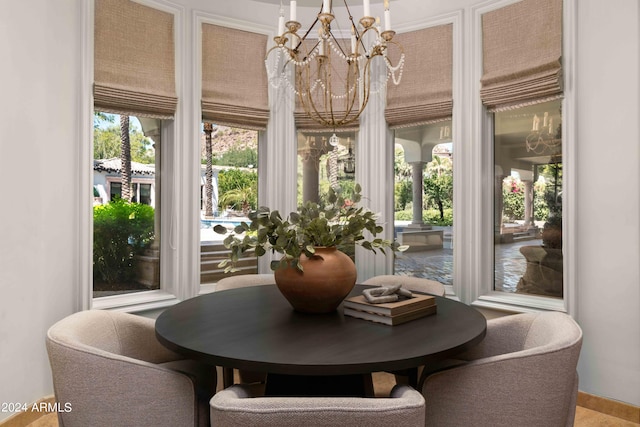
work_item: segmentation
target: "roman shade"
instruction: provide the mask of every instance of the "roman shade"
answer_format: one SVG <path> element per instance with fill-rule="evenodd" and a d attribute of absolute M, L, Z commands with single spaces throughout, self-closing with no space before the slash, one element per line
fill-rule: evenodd
<path fill-rule="evenodd" d="M 348 62 L 335 53 L 331 53 L 332 60 L 330 69 L 331 77 L 332 91 L 337 97 L 332 100 L 332 108 L 336 119 L 343 117 L 347 109 L 346 98 L 337 98 L 346 94 L 346 84 L 345 77 L 347 74 Z M 297 130 L 305 133 L 314 132 L 326 132 L 333 129 L 321 124 L 309 116 L 305 111 L 300 101 L 298 93 L 296 94 L 294 116 Z M 342 46 L 343 52 L 350 53 L 350 40 L 340 39 L 333 39 L 332 44 Z M 318 111 L 322 112 L 329 109 L 324 107 L 324 102 L 316 92 L 312 92 L 314 101 Z M 301 51 L 310 53 L 317 43 L 317 39 L 308 39 L 303 41 L 304 47 Z M 356 120 L 348 124 L 340 126 L 340 131 L 357 131 L 360 123 Z M 356 93 L 352 111 L 348 117 L 351 118 L 356 116 L 359 110 L 359 105 L 360 99 Z M 296 74 L 296 82 L 301 78 L 306 78 Z M 317 79 L 317 75 L 313 74 L 310 79 Z M 311 87 L 315 84 L 310 81 Z M 326 49 L 332 49 L 329 45 Z M 304 55 L 298 59 L 302 60 Z M 354 86 L 349 82 L 350 87 Z M 311 70 L 316 70 L 312 66 Z M 351 92 L 350 96 L 355 95 Z"/>
<path fill-rule="evenodd" d="M 396 35 L 393 40 L 403 47 L 405 54 L 405 63 L 401 81 L 399 85 L 395 85 L 390 81 L 387 86 L 387 106 L 385 112 L 385 117 L 390 129 L 413 126 L 451 119 L 453 106 L 452 87 L 453 39 L 452 24 L 447 24 Z M 391 46 L 389 50 L 389 58 L 392 64 L 397 64 L 400 54 Z"/>
<path fill-rule="evenodd" d="M 94 105 L 97 110 L 113 113 L 161 118 L 169 118 L 174 115 L 177 103 L 175 76 L 174 29 L 174 15 L 128 0 L 95 0 L 95 11 Z"/>
<path fill-rule="evenodd" d="M 204 120 L 216 124 L 258 130 L 266 129 L 269 116 L 267 77 L 264 62 L 267 40 L 266 35 L 209 24 L 203 24 L 202 29 L 202 114 Z"/>
<path fill-rule="evenodd" d="M 490 110 L 495 111 L 556 99 L 562 95 L 562 0 L 525 0 L 487 13 L 482 16 L 483 58 L 483 70 L 481 94 L 482 101 Z"/>

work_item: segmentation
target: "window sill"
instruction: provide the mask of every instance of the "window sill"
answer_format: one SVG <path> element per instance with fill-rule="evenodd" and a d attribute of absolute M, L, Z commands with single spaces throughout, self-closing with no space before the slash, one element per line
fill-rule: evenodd
<path fill-rule="evenodd" d="M 119 311 L 132 313 L 165 308 L 175 304 L 180 301 L 174 295 L 161 290 L 155 290 L 153 291 L 147 291 L 94 298 L 92 301 L 92 308 L 97 309 Z"/>
<path fill-rule="evenodd" d="M 491 293 L 480 297 L 470 305 L 475 307 L 492 310 L 511 313 L 524 313 L 529 312 L 552 311 L 566 312 L 566 308 L 563 299 L 530 295 L 518 294 L 505 294 L 501 292 L 491 292 Z"/>

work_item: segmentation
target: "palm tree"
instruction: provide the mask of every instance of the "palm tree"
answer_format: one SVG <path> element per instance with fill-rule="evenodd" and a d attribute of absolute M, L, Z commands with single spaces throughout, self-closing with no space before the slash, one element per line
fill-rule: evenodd
<path fill-rule="evenodd" d="M 120 115 L 121 147 L 120 155 L 121 163 L 121 180 L 122 184 L 121 193 L 121 198 L 126 201 L 131 202 L 132 198 L 131 177 L 132 174 L 131 169 L 131 147 L 129 133 L 129 115 Z"/>
<path fill-rule="evenodd" d="M 236 206 L 240 205 L 242 212 L 246 215 L 250 211 L 251 207 L 251 202 L 256 200 L 256 189 L 252 186 L 248 186 L 250 187 L 238 188 L 225 192 L 220 198 L 220 204 L 223 206 Z"/>
<path fill-rule="evenodd" d="M 204 131 L 206 135 L 205 144 L 206 161 L 205 180 L 205 211 L 204 215 L 209 217 L 213 216 L 213 205 L 212 201 L 213 187 L 213 173 L 212 162 L 213 164 L 212 156 L 212 137 L 213 125 L 210 123 L 204 122 Z"/>

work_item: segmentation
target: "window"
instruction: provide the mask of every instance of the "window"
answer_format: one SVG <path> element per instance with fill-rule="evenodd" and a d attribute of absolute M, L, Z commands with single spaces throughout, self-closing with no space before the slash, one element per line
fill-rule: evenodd
<path fill-rule="evenodd" d="M 160 288 L 159 262 L 160 246 L 158 230 L 160 225 L 160 206 L 155 205 L 155 187 L 159 186 L 160 174 L 156 172 L 156 143 L 143 134 L 140 122 L 137 118 L 97 112 L 94 121 L 94 138 L 93 181 L 94 192 L 109 196 L 94 200 L 93 215 L 93 298 Z"/>
<path fill-rule="evenodd" d="M 448 285 L 453 285 L 453 145 L 451 137 L 451 120 L 433 124 L 396 130 L 396 152 L 394 164 L 395 178 L 395 194 L 394 201 L 396 237 L 401 244 L 409 245 L 409 250 L 396 255 L 394 266 L 394 274 L 427 278 Z"/>
<path fill-rule="evenodd" d="M 560 100 L 494 113 L 494 149 L 496 185 L 494 197 L 495 261 L 494 290 L 499 291 L 563 298 L 562 209 L 562 146 Z"/>
<path fill-rule="evenodd" d="M 226 273 L 218 265 L 222 260 L 228 257 L 229 251 L 223 244 L 225 236 L 212 231 L 215 225 L 220 224 L 231 230 L 242 221 L 248 221 L 247 214 L 257 208 L 258 171 L 257 167 L 258 131 L 216 125 L 205 121 L 203 128 L 201 144 L 200 227 L 200 284 L 216 283 L 219 279 L 234 273 Z M 251 254 L 245 254 L 246 256 L 238 262 L 237 267 L 242 274 L 257 273 L 257 258 Z"/>
<path fill-rule="evenodd" d="M 523 0 L 516 2 L 503 2 L 479 7 L 478 29 L 481 36 L 482 66 L 479 94 L 485 109 L 485 139 L 482 170 L 486 171 L 483 190 L 487 207 L 482 233 L 484 250 L 492 247 L 492 252 L 483 252 L 483 279 L 478 304 L 504 304 L 558 310 L 565 309 L 565 284 L 562 236 L 563 156 L 562 100 L 565 95 L 564 67 L 567 63 L 563 51 L 563 0 Z"/>
<path fill-rule="evenodd" d="M 93 171 L 94 189 L 101 197 L 94 197 L 93 220 L 92 288 L 94 306 L 105 307 L 125 302 L 131 305 L 136 298 L 102 298 L 111 295 L 120 295 L 152 290 L 173 290 L 174 283 L 162 283 L 161 267 L 166 270 L 163 246 L 171 243 L 171 233 L 166 233 L 168 239 L 161 239 L 160 230 L 172 231 L 171 215 L 161 216 L 161 177 L 163 165 L 161 154 L 164 136 L 168 151 L 175 150 L 173 121 L 178 103 L 176 88 L 176 54 L 175 43 L 177 18 L 175 9 L 152 0 L 141 3 L 121 0 L 102 0 L 94 2 L 93 39 L 93 104 L 94 112 Z M 137 300 L 168 299 L 173 297 L 162 292 L 150 292 Z M 174 173 L 174 156 L 168 155 L 164 167 Z M 176 203 L 174 197 L 168 197 L 167 205 Z M 167 180 L 172 192 L 173 176 Z M 168 212 L 176 212 L 169 207 Z"/>
<path fill-rule="evenodd" d="M 355 184 L 356 146 L 355 131 L 336 132 L 338 139 L 333 146 L 330 140 L 333 132 L 324 133 L 310 132 L 298 132 L 298 206 L 308 201 L 316 202 L 321 204 L 325 202 L 323 198 L 327 193 L 330 187 L 339 188 L 345 191 L 351 190 Z"/>

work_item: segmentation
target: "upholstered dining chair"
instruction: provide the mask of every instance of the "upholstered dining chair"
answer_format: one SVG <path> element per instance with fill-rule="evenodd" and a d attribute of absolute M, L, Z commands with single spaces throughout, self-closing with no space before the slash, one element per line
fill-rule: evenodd
<path fill-rule="evenodd" d="M 412 291 L 426 293 L 439 296 L 445 296 L 445 288 L 442 283 L 429 279 L 410 276 L 390 275 L 378 275 L 364 281 L 363 284 L 368 285 L 382 286 L 389 285 L 400 285 L 405 289 Z M 395 371 L 393 372 L 397 384 L 409 384 L 409 371 Z M 418 373 L 422 372 L 423 367 L 419 367 Z"/>
<path fill-rule="evenodd" d="M 275 284 L 274 273 L 268 273 L 266 274 L 242 274 L 226 277 L 219 280 L 216 284 L 215 292 L 231 289 L 252 286 L 257 286 Z M 267 377 L 264 373 L 242 370 L 238 370 L 238 377 L 241 383 L 250 384 L 265 383 Z M 230 368 L 222 368 L 223 380 L 223 384 L 225 388 L 233 384 L 233 380 L 234 370 Z"/>
<path fill-rule="evenodd" d="M 582 331 L 576 322 L 567 314 L 555 312 L 514 315 L 488 320 L 486 337 L 481 343 L 466 353 L 455 357 L 459 360 L 446 369 L 432 373 L 424 372 L 421 389 L 426 401 L 426 426 L 517 426 L 521 427 L 558 426 L 572 426 L 574 422 L 578 385 L 578 377 L 576 369 L 582 342 Z"/>
<path fill-rule="evenodd" d="M 219 291 L 243 287 L 275 284 L 274 273 L 269 273 L 267 274 L 242 274 L 226 277 L 219 280 L 216 284 L 215 291 Z"/>
<path fill-rule="evenodd" d="M 243 385 L 235 385 L 217 393 L 210 401 L 212 426 L 239 427 L 291 427 L 310 426 L 319 427 L 338 426 L 342 427 L 357 426 L 377 427 L 400 426 L 407 427 L 424 426 L 424 399 L 420 393 L 406 385 L 398 385 L 393 388 L 389 398 L 331 397 L 252 397 L 248 388 Z"/>
<path fill-rule="evenodd" d="M 402 285 L 403 288 L 412 291 L 427 293 L 439 296 L 445 296 L 445 289 L 442 283 L 432 280 L 418 277 L 394 275 L 378 275 L 380 276 L 375 276 L 364 281 L 363 284 L 380 286 L 385 285 Z"/>
<path fill-rule="evenodd" d="M 63 427 L 164 426 L 168 427 L 183 426 L 209 427 L 209 400 L 215 394 L 216 380 L 215 367 L 203 365 L 186 359 L 164 347 L 155 337 L 154 320 L 126 313 L 97 310 L 89 310 L 73 314 L 59 321 L 48 330 L 46 344 L 52 371 L 55 398 L 60 404 L 69 403 L 72 411 L 58 413 L 59 426 Z"/>

